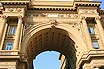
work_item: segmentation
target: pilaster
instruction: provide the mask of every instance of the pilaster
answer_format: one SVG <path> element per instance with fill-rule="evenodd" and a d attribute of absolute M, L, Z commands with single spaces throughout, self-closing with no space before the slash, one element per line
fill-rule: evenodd
<path fill-rule="evenodd" d="M 3 17 L 0 17 L 0 23 L 1 21 L 0 28 L 0 51 L 2 48 L 2 44 L 4 32 L 6 24 L 6 22 L 7 20 L 5 16 L 1 16 Z"/>
<path fill-rule="evenodd" d="M 91 50 L 92 48 L 92 41 L 89 33 L 87 24 L 86 19 L 85 17 L 82 17 L 82 22 L 83 32 L 83 36 L 84 36 L 86 41 L 86 45 L 89 46 L 87 48 Z"/>
<path fill-rule="evenodd" d="M 100 17 L 96 17 L 95 19 L 96 21 L 99 32 L 99 34 L 103 43 L 104 46 L 104 32 L 100 19 Z"/>
<path fill-rule="evenodd" d="M 14 45 L 13 46 L 13 50 L 18 50 L 19 45 L 20 41 L 20 36 L 21 38 L 20 34 L 21 36 L 21 31 L 22 23 L 23 19 L 22 21 L 22 16 L 19 16 L 18 19 L 18 23 L 15 35 Z"/>

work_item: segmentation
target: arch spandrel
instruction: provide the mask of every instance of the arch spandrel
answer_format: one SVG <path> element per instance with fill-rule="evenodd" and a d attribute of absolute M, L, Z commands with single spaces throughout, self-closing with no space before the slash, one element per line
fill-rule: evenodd
<path fill-rule="evenodd" d="M 79 50 L 83 51 L 84 52 L 88 51 L 87 50 L 87 48 L 82 38 L 79 34 L 78 31 L 77 31 L 69 25 L 65 24 L 59 24 L 61 25 L 57 25 L 56 28 L 62 29 L 68 32 L 68 33 L 70 37 L 76 44 L 79 48 Z M 32 41 L 32 38 L 34 35 L 35 34 L 41 30 L 49 28 L 52 28 L 52 25 L 43 25 L 45 26 L 41 26 L 37 28 L 32 28 L 31 32 L 29 31 L 30 32 L 26 35 L 25 36 L 23 40 L 23 41 L 22 45 L 23 44 L 22 48 L 22 52 L 25 53 L 25 49 L 26 49 L 30 41 L 31 39 Z"/>

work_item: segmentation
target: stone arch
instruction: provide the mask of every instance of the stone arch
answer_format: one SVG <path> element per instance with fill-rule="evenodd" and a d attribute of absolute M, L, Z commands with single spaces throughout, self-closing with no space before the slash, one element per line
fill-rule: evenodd
<path fill-rule="evenodd" d="M 61 32 L 63 33 L 61 34 L 65 33 L 63 34 L 68 37 L 69 38 L 70 38 L 69 44 L 71 42 L 72 42 L 72 46 L 70 46 L 74 48 L 72 50 L 68 48 L 64 48 L 63 46 L 63 50 L 67 50 L 66 51 L 62 51 L 62 48 L 57 50 L 57 48 L 52 49 L 51 47 L 51 50 L 58 51 L 65 55 L 66 57 L 69 53 L 70 54 L 74 52 L 74 53 L 76 52 L 75 49 L 76 51 L 75 45 L 76 45 L 81 49 L 79 50 L 83 50 L 83 52 L 86 52 L 87 48 L 86 50 L 86 46 L 79 34 L 78 31 L 77 31 L 72 27 L 69 25 L 65 24 L 61 24 L 57 25 L 54 27 L 53 25 L 53 28 L 51 24 L 47 24 L 49 25 L 40 26 L 37 28 L 33 28 L 29 31 L 28 32 L 24 37 L 23 41 L 22 45 L 23 43 L 22 49 L 22 53 L 24 53 L 24 54 L 28 59 L 33 59 L 33 57 L 31 58 L 27 57 L 27 50 L 29 47 L 31 43 L 31 41 L 34 41 L 32 40 L 36 37 L 34 36 L 40 35 L 38 34 L 44 31 L 47 31 L 48 29 L 48 33 L 50 29 L 55 29 Z M 72 64 L 74 60 L 76 62 L 77 56 L 76 58 L 76 54 L 73 54 L 72 54 L 71 58 L 73 55 L 75 55 L 75 59 L 73 59 L 73 61 L 72 61 L 70 60 L 72 62 Z M 50 49 L 45 49 L 47 50 L 42 50 L 36 54 L 35 55 L 35 56 L 40 53 L 44 51 L 48 50 Z M 82 45 L 83 47 L 84 48 L 81 47 Z M 73 51 L 73 52 L 70 51 L 74 50 Z M 69 56 L 68 57 L 71 59 Z M 76 63 L 73 64 L 75 64 L 76 66 Z M 28 60 L 30 61 L 32 60 Z"/>
<path fill-rule="evenodd" d="M 78 34 L 81 34 L 77 32 L 79 31 L 75 31 L 77 30 L 75 29 L 71 26 L 67 24 L 58 24 L 58 25 L 54 27 L 59 28 L 67 31 L 71 39 L 79 46 L 83 46 L 84 49 L 83 50 L 85 53 L 87 50 L 87 48 L 85 43 L 82 38 L 84 38 Z M 22 48 L 22 50 L 22 52 L 25 53 L 25 50 L 24 51 L 23 48 L 24 50 L 26 46 L 27 46 L 28 42 L 34 34 L 43 29 L 52 28 L 52 25 L 50 24 L 47 24 L 43 25 L 38 25 L 40 26 L 36 25 L 29 30 L 23 38 L 23 40 L 22 44 L 24 44 Z M 39 27 L 36 27 L 37 26 Z"/>

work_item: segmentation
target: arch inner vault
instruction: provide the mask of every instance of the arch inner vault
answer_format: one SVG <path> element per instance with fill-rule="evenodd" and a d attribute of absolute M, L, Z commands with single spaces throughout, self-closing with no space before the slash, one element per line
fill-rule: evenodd
<path fill-rule="evenodd" d="M 46 51 L 57 51 L 65 55 L 66 58 L 68 59 L 69 63 L 71 69 L 75 69 L 76 65 L 76 60 L 77 60 L 76 56 L 75 43 L 70 37 L 68 32 L 62 29 L 56 28 L 57 27 L 53 27 L 51 28 L 47 28 L 39 31 L 32 36 L 32 39 L 30 39 L 27 46 L 26 50 L 25 54 L 26 52 L 26 57 L 29 59 L 27 59 L 29 63 L 30 64 L 35 57 L 40 53 Z"/>

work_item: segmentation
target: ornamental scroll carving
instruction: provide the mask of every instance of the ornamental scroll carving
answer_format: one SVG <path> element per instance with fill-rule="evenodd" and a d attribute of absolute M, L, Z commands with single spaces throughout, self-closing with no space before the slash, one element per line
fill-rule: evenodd
<path fill-rule="evenodd" d="M 96 10 L 86 9 L 82 9 L 78 11 L 81 13 L 97 13 L 97 11 Z"/>
<path fill-rule="evenodd" d="M 52 13 L 34 13 L 36 14 L 31 14 L 26 16 L 37 17 L 50 17 L 51 14 L 53 18 L 54 17 L 58 18 L 56 17 L 61 18 L 79 18 L 81 17 L 77 14 L 64 14 Z"/>
<path fill-rule="evenodd" d="M 50 19 L 49 22 L 52 26 L 56 26 L 57 25 L 57 21 L 54 19 Z"/>
<path fill-rule="evenodd" d="M 80 30 L 80 26 L 81 22 L 80 20 L 74 20 L 74 21 L 67 19 L 57 19 L 53 18 L 55 19 L 51 18 L 53 19 L 47 19 L 47 21 L 45 20 L 41 22 L 39 20 L 39 22 L 35 20 L 37 22 L 31 23 L 25 23 L 25 31 L 26 31 L 34 27 L 36 27 L 40 25 L 40 26 L 45 25 L 49 24 L 48 25 L 50 24 L 52 27 L 55 26 L 56 26 L 60 24 L 66 24 L 71 26 L 77 30 L 78 32 Z"/>
<path fill-rule="evenodd" d="M 23 12 L 25 10 L 22 8 L 5 8 L 5 12 Z"/>

